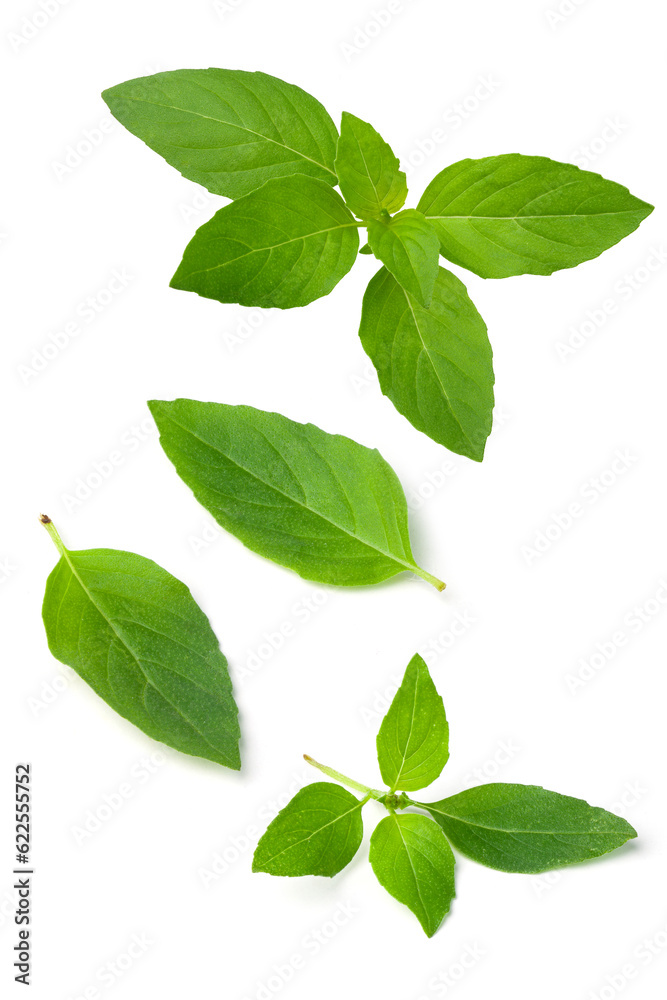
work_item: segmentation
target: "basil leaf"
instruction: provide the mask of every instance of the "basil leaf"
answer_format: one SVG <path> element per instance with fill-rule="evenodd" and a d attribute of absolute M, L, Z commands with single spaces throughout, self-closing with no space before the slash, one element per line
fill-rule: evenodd
<path fill-rule="evenodd" d="M 431 937 L 439 927 L 455 895 L 455 882 L 454 877 L 455 859 L 450 847 L 437 824 L 423 815 L 395 813 L 385 818 L 378 824 L 371 837 L 369 859 L 374 872 L 380 883 L 393 897 L 410 908 L 419 920 L 427 936 Z"/>
<path fill-rule="evenodd" d="M 313 875 L 331 877 L 341 871 L 352 859 L 361 844 L 363 833 L 361 810 L 366 800 L 360 800 L 342 786 L 328 782 L 316 782 L 300 790 L 271 823 L 259 841 L 253 859 L 252 870 L 279 876 L 296 876 Z"/>
<path fill-rule="evenodd" d="M 417 803 L 432 815 L 454 846 L 470 858 L 489 867 L 508 872 L 536 873 L 601 856 L 619 847 L 637 834 L 627 821 L 603 809 L 588 805 L 585 801 L 546 790 L 540 786 L 497 783 L 492 783 L 475 787 L 435 803 Z"/>
<path fill-rule="evenodd" d="M 391 218 L 370 221 L 368 228 L 369 244 L 374 254 L 387 268 L 405 290 L 417 299 L 422 306 L 429 307 L 438 271 L 439 240 L 436 232 L 419 211 L 408 209 Z"/>
<path fill-rule="evenodd" d="M 526 273 L 548 275 L 559 269 L 571 267 L 597 256 L 635 230 L 654 208 L 629 193 L 628 188 L 570 164 L 560 163 L 544 157 L 507 154 L 476 160 L 466 159 L 448 166 L 432 180 L 416 207 L 431 221 L 439 236 L 442 254 L 449 260 L 486 278 L 499 278 Z"/>
<path fill-rule="evenodd" d="M 430 309 L 425 309 L 405 291 L 387 269 L 382 268 L 371 280 L 364 296 L 359 334 L 364 348 L 377 370 L 382 391 L 415 427 L 449 449 L 478 461 L 483 459 L 485 443 L 492 427 L 493 385 L 492 351 L 488 340 L 486 326 L 467 294 L 465 287 L 450 271 L 439 268 Z"/>
<path fill-rule="evenodd" d="M 252 306 L 288 308 L 305 305 L 317 298 L 328 294 L 353 265 L 359 248 L 358 225 L 337 192 L 321 180 L 302 176 L 272 179 L 259 189 L 221 209 L 199 229 L 186 248 L 183 259 L 171 281 L 171 286 L 220 301 Z"/>
<path fill-rule="evenodd" d="M 448 741 L 449 729 L 442 699 L 437 691 L 422 656 L 416 654 L 407 666 L 402 682 L 382 722 L 377 738 L 378 761 L 383 780 L 390 787 L 390 791 L 414 791 L 432 783 L 441 773 L 449 757 Z"/>
<path fill-rule="evenodd" d="M 378 217 L 383 210 L 392 213 L 399 210 L 405 202 L 407 195 L 406 174 L 399 170 L 399 162 L 390 147 L 371 125 L 352 115 L 343 112 L 334 166 L 345 201 L 354 213 L 363 220 Z"/>
<path fill-rule="evenodd" d="M 239 770 L 239 723 L 226 661 L 209 623 L 186 586 L 151 560 L 130 552 L 108 549 L 69 551 L 64 546 L 50 520 L 42 518 L 62 556 L 48 578 L 43 606 L 43 618 L 50 650 L 57 659 L 74 669 L 115 711 L 149 736 L 178 750 Z"/>
<path fill-rule="evenodd" d="M 233 198 L 247 194 L 272 178 L 300 174 L 314 177 L 335 185 L 336 177 L 333 167 L 337 138 L 336 127 L 324 107 L 300 88 L 263 73 L 211 68 L 170 71 L 128 81 L 104 91 L 102 95 L 113 115 L 130 131 L 163 157 L 187 178 L 203 185 L 213 193 Z"/>
<path fill-rule="evenodd" d="M 160 431 L 160 442 L 176 471 L 218 523 L 237 537 L 250 549 L 298 572 L 307 579 L 346 586 L 377 583 L 408 569 L 442 590 L 445 585 L 414 564 L 408 532 L 406 498 L 395 474 L 379 453 L 340 435 L 328 434 L 312 424 L 297 423 L 282 416 L 248 407 L 179 399 L 172 402 L 152 400 L 148 405 Z"/>

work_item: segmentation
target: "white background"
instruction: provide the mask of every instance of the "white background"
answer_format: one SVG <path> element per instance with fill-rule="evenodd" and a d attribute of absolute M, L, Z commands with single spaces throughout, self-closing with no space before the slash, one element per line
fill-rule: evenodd
<path fill-rule="evenodd" d="M 562 9 L 539 2 L 404 0 L 381 29 L 373 19 L 388 3 L 267 1 L 71 0 L 44 23 L 37 1 L 3 5 L 4 201 L 1 220 L 5 351 L 1 392 L 6 459 L 0 537 L 3 656 L 0 905 L 1 979 L 12 980 L 12 789 L 15 762 L 29 759 L 34 770 L 34 998 L 253 1000 L 382 996 L 388 1000 L 509 996 L 517 1000 L 654 999 L 667 975 L 664 640 L 666 617 L 664 337 L 664 66 L 662 9 L 651 0 L 563 0 Z M 363 288 L 377 266 L 364 256 L 330 296 L 300 310 L 260 312 L 222 305 L 167 287 L 187 240 L 222 203 L 191 183 L 108 117 L 101 89 L 158 70 L 211 66 L 264 70 L 298 84 L 321 100 L 337 122 L 344 108 L 373 123 L 409 166 L 412 206 L 433 175 L 454 159 L 517 151 L 584 163 L 659 207 L 637 232 L 596 260 L 557 275 L 485 282 L 456 268 L 490 328 L 500 416 L 481 465 L 452 455 L 418 432 L 382 396 L 356 335 Z M 450 718 L 452 756 L 434 798 L 484 780 L 535 782 L 621 812 L 639 830 L 640 839 L 601 861 L 540 878 L 497 873 L 460 858 L 452 913 L 434 939 L 374 881 L 364 844 L 348 870 L 333 880 L 283 880 L 250 873 L 252 849 L 276 800 L 309 780 L 303 751 L 372 785 L 379 780 L 373 746 L 384 698 L 417 648 L 427 656 Z M 178 396 L 253 404 L 378 447 L 406 485 L 417 560 L 449 583 L 443 595 L 406 575 L 380 587 L 345 591 L 315 587 L 216 531 L 168 463 L 147 420 L 146 399 Z M 118 717 L 48 652 L 39 614 L 44 583 L 57 555 L 36 516 L 50 513 L 70 548 L 119 547 L 151 557 L 188 583 L 218 633 L 234 679 L 244 733 L 240 775 L 160 748 Z M 572 690 L 584 662 L 621 630 L 628 641 Z M 99 308 L 115 268 L 128 283 L 89 323 L 81 303 L 92 295 Z M 42 349 L 72 321 L 80 331 L 37 372 Z M 583 345 L 563 359 L 556 348 L 586 323 Z M 576 501 L 583 513 L 559 534 L 554 523 Z M 294 632 L 277 652 L 265 643 L 287 622 Z M 94 474 L 113 451 L 121 462 L 102 484 Z M 540 556 L 525 554 L 550 524 L 551 541 Z M 104 802 L 123 785 L 130 794 L 114 812 Z M 624 472 L 609 472 L 618 450 L 628 456 Z M 92 476 L 88 497 L 73 504 L 74 491 Z M 381 809 L 372 803 L 366 813 L 367 832 Z"/>

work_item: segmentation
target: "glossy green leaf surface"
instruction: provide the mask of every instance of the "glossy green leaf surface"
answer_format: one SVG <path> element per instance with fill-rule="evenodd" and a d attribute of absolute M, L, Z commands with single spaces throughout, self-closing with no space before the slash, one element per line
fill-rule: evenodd
<path fill-rule="evenodd" d="M 386 267 L 406 292 L 413 296 L 423 307 L 429 307 L 439 268 L 439 240 L 435 230 L 419 211 L 408 209 L 389 219 L 372 220 L 368 225 L 369 245 L 373 253 Z"/>
<path fill-rule="evenodd" d="M 302 89 L 265 73 L 210 68 L 169 71 L 127 81 L 104 91 L 102 95 L 114 116 L 127 128 L 184 175 L 216 194 L 237 198 L 254 190 L 272 178 L 298 174 L 312 176 L 335 186 L 337 180 L 333 165 L 338 135 L 335 125 L 322 105 Z"/>
<path fill-rule="evenodd" d="M 43 617 L 50 650 L 57 659 L 74 669 L 113 710 L 150 736 L 182 752 L 202 757 L 235 769 L 240 768 L 238 718 L 225 658 L 207 619 L 186 586 L 154 562 L 134 553 L 109 549 L 70 551 L 62 547 L 60 559 L 48 579 L 43 605 Z"/>
<path fill-rule="evenodd" d="M 405 905 L 416 915 L 428 937 L 435 933 L 449 909 L 455 894 L 455 859 L 450 847 L 438 825 L 426 816 L 410 813 L 396 813 L 382 819 L 371 836 L 369 860 L 379 882 L 392 896 Z"/>
<path fill-rule="evenodd" d="M 311 875 L 331 877 L 343 869 L 351 860 L 360 846 L 363 834 L 361 811 L 363 802 L 341 786 L 330 782 L 316 782 L 300 790 L 271 823 L 259 842 L 254 855 L 252 868 L 254 872 L 264 872 L 280 876 L 298 876 Z"/>
<path fill-rule="evenodd" d="M 572 267 L 597 256 L 635 230 L 653 207 L 632 195 L 626 187 L 570 164 L 557 162 L 545 157 L 505 154 L 476 160 L 466 159 L 446 167 L 429 184 L 417 207 L 431 222 L 439 236 L 442 254 L 449 260 L 486 278 L 499 278 L 523 274 L 547 275 L 559 269 Z"/>
<path fill-rule="evenodd" d="M 377 738 L 377 752 L 382 778 L 391 791 L 414 791 L 432 783 L 440 774 L 449 757 L 448 741 L 449 729 L 442 699 L 437 691 L 422 657 L 417 653 L 409 663 L 401 684 L 382 722 Z"/>
<path fill-rule="evenodd" d="M 184 252 L 183 259 L 171 281 L 172 287 L 195 292 L 207 298 L 249 306 L 288 308 L 305 305 L 329 292 L 354 264 L 359 247 L 358 225 L 337 192 L 321 180 L 300 176 L 270 180 L 259 189 L 219 210 L 212 219 L 199 228 Z"/>
<path fill-rule="evenodd" d="M 364 348 L 377 370 L 382 391 L 400 412 L 419 430 L 456 453 L 481 461 L 492 424 L 492 412 L 494 404 L 492 354 L 485 324 L 468 296 L 464 285 L 449 271 L 439 267 L 430 308 L 425 310 L 384 267 L 371 279 L 364 296 L 359 334 Z"/>
<path fill-rule="evenodd" d="M 306 579 L 347 586 L 378 583 L 408 569 L 442 589 L 444 585 L 415 564 L 410 545 L 405 496 L 396 475 L 379 453 L 340 435 L 329 434 L 314 425 L 297 423 L 283 416 L 248 407 L 181 399 L 172 402 L 152 401 L 149 405 L 160 432 L 160 443 L 182 479 L 218 523 L 254 551 L 296 571 Z"/>
<path fill-rule="evenodd" d="M 498 783 L 492 783 L 472 788 L 438 802 L 422 804 L 439 824 L 452 844 L 463 853 L 486 866 L 508 872 L 536 873 L 598 857 L 616 849 L 637 834 L 626 820 L 601 808 L 591 806 L 583 800 L 549 791 L 539 786 Z"/>
<path fill-rule="evenodd" d="M 391 214 L 402 208 L 407 196 L 406 176 L 399 168 L 399 162 L 390 147 L 370 124 L 348 113 L 343 113 L 334 166 L 343 196 L 348 206 L 360 219 L 374 219 L 384 210 Z"/>

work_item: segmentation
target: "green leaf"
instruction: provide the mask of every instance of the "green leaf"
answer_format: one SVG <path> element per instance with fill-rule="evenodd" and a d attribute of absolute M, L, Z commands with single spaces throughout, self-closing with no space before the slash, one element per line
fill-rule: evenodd
<path fill-rule="evenodd" d="M 403 205 L 407 196 L 406 175 L 399 170 L 399 162 L 390 147 L 371 125 L 346 112 L 342 116 L 341 128 L 334 165 L 340 188 L 347 204 L 360 219 L 371 219 L 377 217 L 384 210 L 390 213 L 398 211 Z"/>
<path fill-rule="evenodd" d="M 271 178 L 300 174 L 317 178 L 334 185 L 337 181 L 333 165 L 337 139 L 336 127 L 323 106 L 300 88 L 264 73 L 212 68 L 170 71 L 128 81 L 104 91 L 102 95 L 113 115 L 130 131 L 163 157 L 187 178 L 203 185 L 215 194 L 237 198 L 259 187 Z"/>
<path fill-rule="evenodd" d="M 154 562 L 134 553 L 108 549 L 69 551 L 64 546 L 49 518 L 41 517 L 62 556 L 48 578 L 43 606 L 43 618 L 50 650 L 56 658 L 74 669 L 115 711 L 151 737 L 178 750 L 234 768 L 240 769 L 238 718 L 226 661 L 209 623 L 186 586 Z"/>
<path fill-rule="evenodd" d="M 387 268 L 406 291 L 416 298 L 421 305 L 427 308 L 430 304 L 439 268 L 439 240 L 435 230 L 419 211 L 408 209 L 391 218 L 370 221 L 368 228 L 369 244 L 373 253 Z"/>
<path fill-rule="evenodd" d="M 222 208 L 198 230 L 186 249 L 182 260 L 171 282 L 171 286 L 223 302 L 231 302 L 249 306 L 288 308 L 305 305 L 317 298 L 328 294 L 353 265 L 359 248 L 358 225 L 337 192 L 321 180 L 302 176 L 272 179 L 258 190 Z"/>
<path fill-rule="evenodd" d="M 454 868 L 455 860 L 450 847 L 437 824 L 423 815 L 395 813 L 382 820 L 371 836 L 369 859 L 378 881 L 396 899 L 410 908 L 419 920 L 426 934 L 430 937 L 435 933 L 449 909 L 455 894 Z"/>
<path fill-rule="evenodd" d="M 363 347 L 377 369 L 382 392 L 390 398 L 396 408 L 419 430 L 453 451 L 479 461 L 483 458 L 485 443 L 492 426 L 493 382 L 492 353 L 485 324 L 468 296 L 464 285 L 446 269 L 439 268 L 430 309 L 425 309 L 405 291 L 387 269 L 382 268 L 371 280 L 364 296 L 359 334 Z"/>
<path fill-rule="evenodd" d="M 383 780 L 390 787 L 390 791 L 413 791 L 431 784 L 441 773 L 449 757 L 448 740 L 449 730 L 442 699 L 437 691 L 422 656 L 416 654 L 407 666 L 403 680 L 381 725 L 377 738 L 378 759 Z"/>
<path fill-rule="evenodd" d="M 361 844 L 363 833 L 361 810 L 366 800 L 361 801 L 342 786 L 328 782 L 316 782 L 300 790 L 271 823 L 259 842 L 254 855 L 252 867 L 253 872 L 264 872 L 278 876 L 296 876 L 313 875 L 331 877 L 341 871 L 352 859 Z"/>
<path fill-rule="evenodd" d="M 376 583 L 409 569 L 442 590 L 445 585 L 415 565 L 410 547 L 405 496 L 396 475 L 377 450 L 371 450 L 343 436 L 328 434 L 312 424 L 300 424 L 278 414 L 247 407 L 180 399 L 172 402 L 153 401 L 148 404 L 159 428 L 161 444 L 182 479 L 221 526 L 238 537 L 246 546 L 311 580 L 347 586 Z"/>
<path fill-rule="evenodd" d="M 536 873 L 598 857 L 612 851 L 637 835 L 635 830 L 623 819 L 603 809 L 588 805 L 585 801 L 546 790 L 540 786 L 498 783 L 493 783 L 475 787 L 435 803 L 417 803 L 434 817 L 454 846 L 464 854 L 489 867 L 508 872 Z"/>
<path fill-rule="evenodd" d="M 570 164 L 560 163 L 544 157 L 506 154 L 477 160 L 466 159 L 448 166 L 432 180 L 416 207 L 431 221 L 439 236 L 442 254 L 449 260 L 486 278 L 499 278 L 526 273 L 548 275 L 559 269 L 572 267 L 597 256 L 635 230 L 653 208 L 629 193 L 627 188 Z"/>

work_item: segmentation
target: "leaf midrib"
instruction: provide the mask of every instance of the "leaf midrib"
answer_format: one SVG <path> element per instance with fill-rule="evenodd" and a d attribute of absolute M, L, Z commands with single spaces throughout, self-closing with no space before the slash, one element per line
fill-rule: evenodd
<path fill-rule="evenodd" d="M 167 703 L 171 705 L 186 723 L 195 730 L 204 741 L 216 754 L 220 754 L 220 748 L 211 743 L 207 738 L 183 713 L 178 706 L 169 699 L 153 684 L 144 670 L 141 662 L 122 634 L 115 626 L 112 620 L 108 618 L 104 611 L 82 579 L 70 557 L 70 551 L 63 547 L 61 550 L 61 554 L 72 574 L 79 584 L 90 602 L 134 661 L 145 683 L 145 687 L 151 686 Z M 110 689 L 115 693 L 107 671 L 107 677 Z M 144 708 L 153 722 L 152 717 L 144 701 Z"/>
<path fill-rule="evenodd" d="M 416 712 L 418 681 L 418 677 L 415 681 L 413 696 L 413 702 L 410 721 L 410 727 L 408 736 L 405 742 L 405 750 L 401 751 L 398 741 L 398 725 L 396 729 L 397 747 L 401 761 L 396 778 L 392 785 L 391 794 L 397 789 L 403 778 L 403 768 L 407 760 L 407 751 L 409 747 L 415 720 Z"/>
<path fill-rule="evenodd" d="M 358 228 L 364 224 L 360 222 L 350 222 L 331 227 L 325 229 L 321 229 L 294 237 L 277 244 L 251 249 L 246 253 L 206 268 L 198 268 L 188 272 L 190 276 L 196 274 L 201 274 L 234 265 L 238 262 L 255 254 L 274 250 L 284 246 L 345 228 Z M 218 239 L 218 235 L 210 237 L 212 239 Z"/>
<path fill-rule="evenodd" d="M 423 212 L 426 219 L 440 221 L 451 220 L 456 221 L 498 221 L 505 222 L 510 221 L 564 219 L 573 218 L 586 220 L 592 218 L 630 214 L 636 214 L 640 209 L 627 209 L 614 212 L 586 213 L 547 213 L 535 215 L 475 215 L 471 214 L 463 215 L 434 215 Z"/>
<path fill-rule="evenodd" d="M 417 895 L 425 916 L 430 926 L 431 922 L 431 918 L 420 890 L 420 885 L 416 870 L 413 862 L 411 852 L 407 842 L 404 836 L 399 816 L 395 814 L 393 816 L 406 854 L 410 865 Z"/>
<path fill-rule="evenodd" d="M 463 427 L 449 396 L 441 379 L 438 371 L 432 359 L 430 350 L 427 346 L 422 335 L 418 320 L 409 295 L 405 289 L 401 289 L 404 294 L 413 319 L 415 329 L 424 350 L 444 396 L 453 418 L 458 426 L 465 441 L 473 448 L 475 444 L 467 433 Z"/>
<path fill-rule="evenodd" d="M 337 815 L 331 820 L 298 841 L 297 840 L 266 860 L 265 864 L 270 864 L 282 855 L 291 850 L 302 845 L 329 827 L 332 826 L 362 807 L 364 803 L 358 799 L 356 804 L 345 812 Z"/>
<path fill-rule="evenodd" d="M 271 138 L 244 125 L 239 125 L 214 116 L 179 107 L 175 105 L 152 101 L 130 96 L 123 99 L 143 104 L 153 107 L 161 107 L 215 122 L 247 132 L 264 140 L 285 149 L 323 169 L 337 179 L 336 172 L 326 165 L 284 143 Z M 206 173 L 223 173 L 227 171 L 206 171 Z"/>
<path fill-rule="evenodd" d="M 378 553 L 391 561 L 413 572 L 418 569 L 417 565 L 408 563 L 392 554 L 365 541 L 321 513 L 270 483 L 265 481 L 258 475 L 225 453 L 219 448 L 197 434 L 190 428 L 182 424 L 168 413 L 166 418 L 183 431 L 213 450 L 217 452 L 241 470 L 265 486 L 328 523 L 344 534 L 370 550 Z"/>
<path fill-rule="evenodd" d="M 535 830 L 511 829 L 504 827 L 491 826 L 484 823 L 448 813 L 441 809 L 436 809 L 430 804 L 418 803 L 429 811 L 469 826 L 489 831 L 510 834 L 540 835 L 551 836 L 589 836 L 596 833 L 600 835 L 612 834 L 615 831 L 573 830 Z"/>

